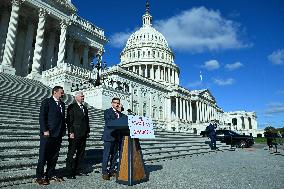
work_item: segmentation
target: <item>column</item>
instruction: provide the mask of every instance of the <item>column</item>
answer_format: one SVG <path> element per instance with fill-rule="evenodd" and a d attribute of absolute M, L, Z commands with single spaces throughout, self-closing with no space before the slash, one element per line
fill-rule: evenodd
<path fill-rule="evenodd" d="M 176 70 L 175 72 L 175 84 L 179 85 L 177 84 L 179 84 L 178 79 L 178 74 Z"/>
<path fill-rule="evenodd" d="M 188 121 L 192 122 L 193 118 L 193 114 L 192 107 L 191 100 L 189 101 L 190 111 L 190 120 Z"/>
<path fill-rule="evenodd" d="M 154 65 L 152 63 L 150 71 L 150 78 L 153 79 L 154 79 Z"/>
<path fill-rule="evenodd" d="M 176 79 L 175 81 L 176 73 L 173 69 L 173 83 L 176 84 Z"/>
<path fill-rule="evenodd" d="M 166 81 L 166 67 L 164 65 L 163 69 L 164 67 L 163 72 L 163 80 Z"/>
<path fill-rule="evenodd" d="M 82 64 L 83 68 L 88 68 L 88 59 L 89 47 L 86 43 L 83 47 L 83 66 Z"/>
<path fill-rule="evenodd" d="M 197 113 L 196 117 L 196 121 L 197 123 L 200 122 L 200 112 L 199 105 L 199 101 L 196 101 L 196 113 Z"/>
<path fill-rule="evenodd" d="M 183 119 L 183 110 L 182 99 L 180 97 L 179 101 L 180 109 L 180 119 Z"/>
<path fill-rule="evenodd" d="M 160 65 L 158 65 L 157 72 L 157 80 L 160 81 L 161 75 Z"/>
<path fill-rule="evenodd" d="M 133 64 L 132 71 L 133 72 L 135 72 L 135 66 Z"/>
<path fill-rule="evenodd" d="M 15 68 L 13 68 L 13 64 L 12 66 L 15 51 L 16 37 L 17 33 L 17 29 L 19 17 L 19 12 L 21 1 L 22 0 L 12 0 L 12 9 L 9 23 L 7 35 L 5 43 L 5 46 L 2 63 L 0 67 L 0 72 L 2 72 L 12 74 L 14 75 L 15 73 Z"/>
<path fill-rule="evenodd" d="M 147 79 L 148 75 L 148 65 L 146 63 L 145 68 L 145 76 Z"/>
<path fill-rule="evenodd" d="M 178 103 L 178 97 L 176 97 L 176 114 L 175 115 L 177 120 L 179 116 L 178 113 L 179 108 Z"/>
<path fill-rule="evenodd" d="M 183 119 L 186 120 L 186 111 L 185 104 L 186 100 L 184 98 L 183 101 Z"/>
<path fill-rule="evenodd" d="M 42 55 L 43 47 L 44 35 L 46 18 L 46 14 L 45 10 L 41 9 L 39 11 L 39 20 L 38 24 L 36 40 L 34 52 L 32 67 L 32 71 L 31 72 L 27 77 L 31 79 L 33 79 L 40 80 L 41 78 L 40 71 Z"/>
<path fill-rule="evenodd" d="M 61 30 L 60 37 L 59 48 L 58 55 L 57 66 L 59 66 L 65 63 L 65 52 L 66 38 L 67 24 L 63 21 L 62 20 L 60 24 Z"/>
<path fill-rule="evenodd" d="M 70 37 L 68 41 L 67 57 L 67 63 L 69 64 L 73 64 L 73 62 L 72 58 L 74 51 L 74 44 L 75 40 Z"/>
<path fill-rule="evenodd" d="M 139 75 L 142 76 L 142 66 L 141 65 L 137 66 L 139 67 Z"/>
<path fill-rule="evenodd" d="M 187 99 L 186 104 L 187 114 L 186 118 L 187 116 L 187 121 L 190 121 L 190 117 L 189 119 L 190 114 L 189 105 L 189 101 Z"/>
<path fill-rule="evenodd" d="M 0 64 L 1 66 L 4 51 L 5 47 L 5 42 L 8 28 L 9 20 L 9 13 L 6 7 L 5 6 L 2 10 L 1 8 L 2 16 L 1 14 L 0 29 Z"/>
<path fill-rule="evenodd" d="M 35 27 L 32 21 L 28 21 L 28 25 L 27 32 L 25 40 L 24 54 L 23 63 L 23 75 L 24 77 L 28 75 L 31 67 L 31 60 L 33 47 L 32 46 L 33 42 L 33 38 L 34 32 Z"/>

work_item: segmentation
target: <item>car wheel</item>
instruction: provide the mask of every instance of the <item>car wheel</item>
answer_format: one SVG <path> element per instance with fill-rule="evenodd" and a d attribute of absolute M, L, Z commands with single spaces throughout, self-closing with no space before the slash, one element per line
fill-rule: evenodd
<path fill-rule="evenodd" d="M 242 140 L 241 142 L 240 140 L 239 147 L 239 148 L 243 148 L 247 146 L 247 143 L 246 142 Z"/>

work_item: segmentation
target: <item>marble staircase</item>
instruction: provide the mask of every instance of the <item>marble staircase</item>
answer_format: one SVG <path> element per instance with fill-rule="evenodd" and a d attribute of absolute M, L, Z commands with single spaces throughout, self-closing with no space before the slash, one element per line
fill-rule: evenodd
<path fill-rule="evenodd" d="M 51 88 L 45 86 L 40 82 L 16 76 L 0 73 L 0 166 L 0 187 L 18 184 L 22 183 L 31 182 L 35 176 L 35 170 L 38 158 L 39 144 L 39 125 L 38 121 L 40 104 L 43 99 L 51 95 Z M 145 162 L 151 162 L 162 161 L 168 159 L 178 158 L 195 155 L 195 156 L 207 153 L 215 153 L 215 151 L 211 151 L 206 143 L 206 139 L 194 134 L 166 131 L 160 128 L 156 128 L 155 131 L 156 138 L 149 140 L 141 140 L 141 145 Z M 89 107 L 91 131 L 90 136 L 87 141 L 85 168 L 86 171 L 100 171 L 103 145 L 101 138 L 104 124 L 103 117 L 103 111 Z M 66 135 L 63 140 L 57 168 L 64 172 L 68 141 Z M 218 143 L 219 151 L 229 150 L 230 146 Z M 71 103 L 73 99 L 71 95 L 65 95 L 64 100 L 67 105 Z"/>

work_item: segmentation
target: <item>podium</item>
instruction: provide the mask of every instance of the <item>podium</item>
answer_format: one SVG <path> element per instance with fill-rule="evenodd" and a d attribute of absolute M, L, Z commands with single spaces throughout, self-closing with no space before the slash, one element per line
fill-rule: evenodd
<path fill-rule="evenodd" d="M 122 116 L 121 118 L 114 120 L 113 120 L 108 123 L 108 127 L 115 130 L 115 131 L 119 131 L 123 135 L 122 140 L 122 142 L 119 157 L 118 171 L 116 175 L 116 181 L 117 183 L 124 184 L 130 186 L 143 182 L 147 180 L 144 167 L 144 163 L 141 148 L 139 143 L 139 139 L 135 138 L 131 138 L 129 135 L 128 119 L 127 116 Z"/>

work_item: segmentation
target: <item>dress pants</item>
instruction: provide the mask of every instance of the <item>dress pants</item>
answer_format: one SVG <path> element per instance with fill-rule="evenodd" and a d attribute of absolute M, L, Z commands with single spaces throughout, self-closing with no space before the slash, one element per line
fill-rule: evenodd
<path fill-rule="evenodd" d="M 69 139 L 68 138 L 69 144 L 68 149 L 66 166 L 67 170 L 71 176 L 75 176 L 78 169 L 80 163 L 84 158 L 85 151 L 86 145 L 86 137 L 79 137 L 81 138 Z"/>
<path fill-rule="evenodd" d="M 102 173 L 103 175 L 116 172 L 115 171 L 115 167 L 117 162 L 118 156 L 119 142 L 117 141 L 104 141 L 103 159 L 102 164 Z M 109 169 L 108 168 L 108 162 L 110 162 Z"/>
<path fill-rule="evenodd" d="M 42 135 L 41 137 L 40 135 L 40 143 L 39 156 L 38 163 L 36 171 L 36 177 L 39 179 L 43 178 L 46 176 L 47 178 L 51 178 L 55 173 L 55 169 L 58 158 L 62 140 L 62 137 L 46 137 Z M 46 173 L 47 174 L 44 174 L 44 170 L 45 164 L 47 164 Z"/>

